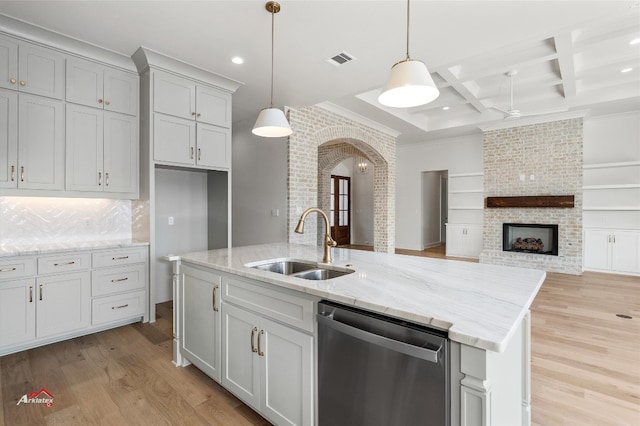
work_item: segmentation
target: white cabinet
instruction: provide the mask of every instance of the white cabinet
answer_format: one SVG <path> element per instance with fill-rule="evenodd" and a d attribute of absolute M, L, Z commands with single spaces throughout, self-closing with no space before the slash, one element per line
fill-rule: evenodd
<path fill-rule="evenodd" d="M 221 333 L 220 290 L 221 279 L 220 275 L 185 265 L 182 270 L 181 293 L 181 299 L 184 306 L 189 308 L 182 310 L 181 333 L 181 352 L 191 362 L 217 382 L 221 382 Z"/>
<path fill-rule="evenodd" d="M 222 169 L 230 169 L 231 137 L 231 94 L 208 86 L 198 85 L 191 80 L 155 70 L 153 74 L 154 146 L 153 157 L 155 161 L 168 164 L 185 165 L 205 168 Z"/>
<path fill-rule="evenodd" d="M 36 281 L 37 290 L 36 311 L 36 338 L 42 338 L 67 333 L 85 328 L 91 324 L 90 285 L 90 273 L 86 271 L 68 274 L 45 276 L 39 276 Z"/>
<path fill-rule="evenodd" d="M 18 133 L 18 121 L 17 117 L 18 107 L 18 94 L 10 90 L 0 89 L 0 188 L 17 188 L 17 155 Z M 0 56 L 2 51 L 0 48 Z M 0 64 L 2 58 L 0 57 Z"/>
<path fill-rule="evenodd" d="M 5 260 L 0 258 L 0 348 L 32 340 L 35 338 L 35 286 L 36 260 L 32 258 L 12 258 Z"/>
<path fill-rule="evenodd" d="M 482 227 L 476 224 L 458 224 L 446 223 L 446 256 L 478 258 L 483 248 Z"/>
<path fill-rule="evenodd" d="M 224 360 L 222 384 L 232 392 L 276 424 L 301 425 L 313 425 L 312 409 L 313 399 L 313 336 L 282 325 L 244 309 L 226 303 L 222 305 L 223 321 L 223 334 Z"/>
<path fill-rule="evenodd" d="M 138 148 L 137 121 L 135 117 L 67 103 L 66 162 L 66 189 L 76 191 L 101 191 L 115 193 L 126 193 L 136 197 L 138 184 Z"/>
<path fill-rule="evenodd" d="M 596 271 L 635 274 L 640 273 L 640 231 L 610 230 L 612 229 L 585 229 L 584 234 L 584 269 Z"/>
<path fill-rule="evenodd" d="M 0 87 L 12 89 L 28 93 L 59 99 L 64 99 L 64 56 L 57 52 L 27 43 L 19 42 L 17 40 L 0 35 Z"/>
<path fill-rule="evenodd" d="M 68 59 L 66 73 L 66 101 L 93 107 L 135 116 L 138 112 L 138 75 L 106 67 L 90 61 L 79 59 Z"/>
<path fill-rule="evenodd" d="M 27 189 L 38 189 L 61 190 L 64 185 L 64 139 L 65 133 L 64 124 L 64 102 L 37 96 L 19 94 L 18 154 L 18 167 L 16 171 L 17 187 Z"/>

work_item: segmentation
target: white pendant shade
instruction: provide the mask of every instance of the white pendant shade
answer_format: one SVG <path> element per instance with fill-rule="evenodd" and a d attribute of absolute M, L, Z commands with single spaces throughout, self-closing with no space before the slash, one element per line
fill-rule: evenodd
<path fill-rule="evenodd" d="M 270 107 L 261 110 L 253 128 L 252 133 L 258 136 L 265 137 L 284 137 L 292 134 L 292 130 L 285 116 L 283 111 L 277 108 Z"/>
<path fill-rule="evenodd" d="M 418 60 L 408 59 L 397 63 L 393 66 L 383 92 L 379 95 L 378 100 L 382 105 L 399 108 L 407 108 L 426 104 L 435 100 L 439 95 L 439 91 L 434 82 L 425 64 Z"/>

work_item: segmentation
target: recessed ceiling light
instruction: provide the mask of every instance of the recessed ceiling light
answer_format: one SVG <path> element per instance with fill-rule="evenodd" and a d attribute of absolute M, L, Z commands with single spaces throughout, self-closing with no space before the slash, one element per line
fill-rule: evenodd
<path fill-rule="evenodd" d="M 633 70 L 633 68 L 624 68 L 626 69 L 622 69 L 621 72 L 622 73 L 627 73 Z"/>
<path fill-rule="evenodd" d="M 448 106 L 446 106 L 441 109 L 445 110 L 449 110 L 451 108 Z"/>
<path fill-rule="evenodd" d="M 628 43 L 631 45 L 633 45 L 640 44 L 640 38 L 636 38 L 632 40 Z"/>
<path fill-rule="evenodd" d="M 244 59 L 242 57 L 236 56 L 237 57 L 233 57 L 231 61 L 235 64 L 242 64 L 244 63 Z"/>

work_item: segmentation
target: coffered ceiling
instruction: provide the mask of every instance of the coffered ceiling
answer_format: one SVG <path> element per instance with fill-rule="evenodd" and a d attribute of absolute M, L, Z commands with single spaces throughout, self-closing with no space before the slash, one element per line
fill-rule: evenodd
<path fill-rule="evenodd" d="M 376 99 L 392 65 L 406 55 L 406 2 L 402 0 L 382 1 L 333 1 L 281 0 L 282 10 L 275 18 L 275 104 L 299 108 L 324 102 L 327 106 L 399 133 L 399 143 L 414 143 L 440 137 L 477 131 L 478 126 L 501 122 L 510 104 L 510 80 L 505 74 L 515 69 L 513 106 L 524 115 L 562 111 L 588 110 L 592 116 L 640 109 L 640 44 L 629 44 L 640 37 L 640 1 L 437 1 L 411 0 L 411 57 L 425 61 L 442 93 L 434 103 L 409 109 L 394 109 L 381 106 Z M 0 1 L 0 13 L 130 56 L 141 45 L 244 83 L 234 97 L 234 122 L 252 121 L 269 102 L 271 19 L 262 1 Z M 338 67 L 326 60 L 344 51 L 355 59 Z M 242 66 L 230 62 L 233 56 L 244 57 Z"/>

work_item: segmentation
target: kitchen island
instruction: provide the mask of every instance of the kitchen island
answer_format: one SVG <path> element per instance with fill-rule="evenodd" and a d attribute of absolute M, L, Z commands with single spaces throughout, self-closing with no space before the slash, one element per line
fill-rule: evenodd
<path fill-rule="evenodd" d="M 227 361 L 233 358 L 227 349 L 237 328 L 232 320 L 234 313 L 225 314 L 225 309 L 247 308 L 258 317 L 254 321 L 276 320 L 275 325 L 286 324 L 299 331 L 301 339 L 309 336 L 311 364 L 315 362 L 315 350 L 317 302 L 324 299 L 420 324 L 447 330 L 451 345 L 451 424 L 513 425 L 530 423 L 530 380 L 529 376 L 530 340 L 529 308 L 545 278 L 543 271 L 455 261 L 333 248 L 333 267 L 354 270 L 351 274 L 328 280 L 308 280 L 251 267 L 272 260 L 292 259 L 319 262 L 322 257 L 322 247 L 279 243 L 198 252 L 169 257 L 174 261 L 175 281 L 174 361 L 178 365 L 195 364 L 243 399 L 244 387 L 224 373 L 234 367 Z M 213 352 L 210 363 L 195 353 L 185 350 L 185 342 L 194 331 L 188 324 L 207 323 L 225 335 L 201 350 Z M 310 395 L 302 395 L 302 403 L 311 406 L 300 411 L 299 421 L 288 421 L 295 424 L 314 424 L 315 384 L 312 364 L 308 369 L 312 376 L 304 385 L 311 387 Z M 269 405 L 262 394 L 262 403 L 256 398 L 250 405 L 278 425 L 278 419 L 268 415 Z M 262 353 L 261 336 L 257 336 L 257 352 L 254 347 L 255 335 L 264 331 L 247 325 L 251 340 L 251 352 Z M 205 287 L 210 280 L 213 301 L 190 293 L 198 285 Z M 203 299 L 219 317 L 209 319 L 194 305 L 204 304 Z M 289 298 L 297 298 L 301 300 L 288 306 Z M 267 305 L 262 306 L 260 294 Z M 275 290 L 283 297 L 274 296 Z"/>

